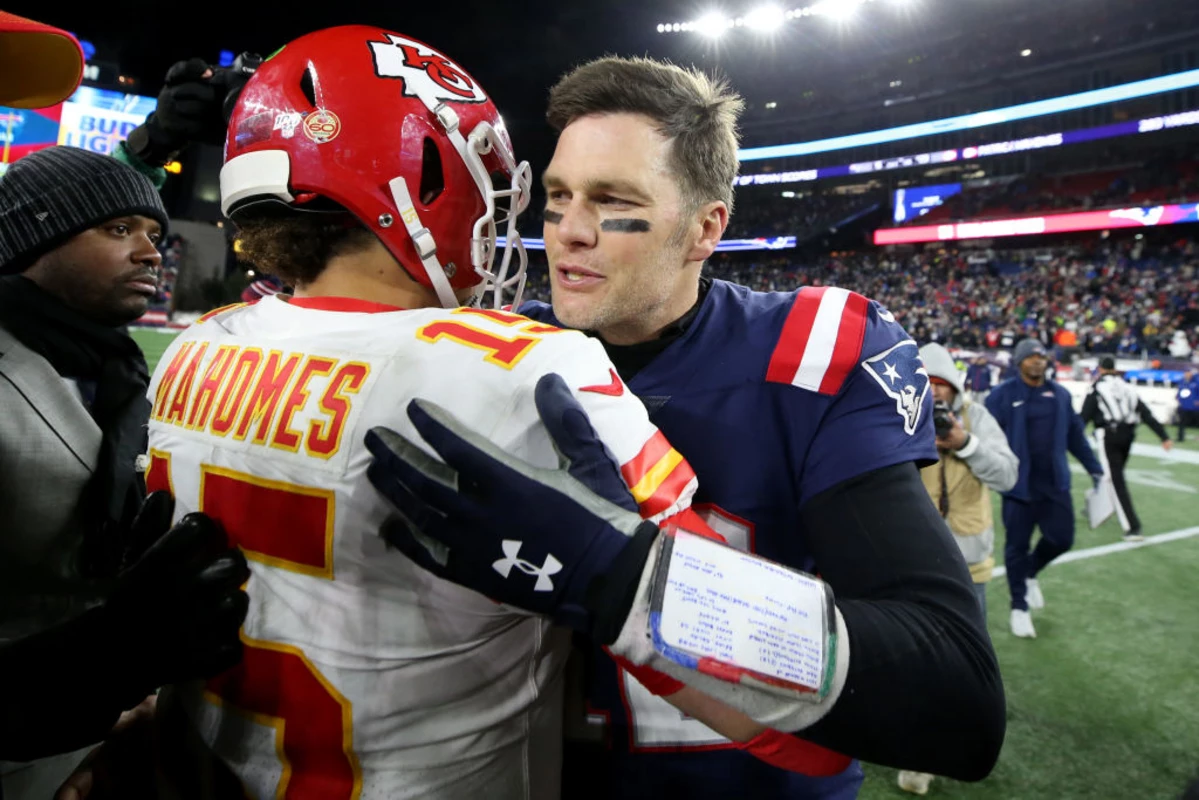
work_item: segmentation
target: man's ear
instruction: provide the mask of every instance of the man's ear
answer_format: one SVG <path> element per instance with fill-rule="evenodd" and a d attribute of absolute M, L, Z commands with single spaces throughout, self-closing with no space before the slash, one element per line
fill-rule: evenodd
<path fill-rule="evenodd" d="M 694 213 L 693 219 L 688 228 L 688 232 L 691 238 L 685 243 L 688 247 L 687 260 L 703 262 L 712 256 L 728 225 L 729 213 L 727 205 L 722 201 L 713 201 L 698 208 Z"/>

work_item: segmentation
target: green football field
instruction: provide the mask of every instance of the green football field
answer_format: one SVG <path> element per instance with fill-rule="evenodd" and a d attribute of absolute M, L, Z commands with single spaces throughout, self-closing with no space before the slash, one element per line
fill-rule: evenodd
<path fill-rule="evenodd" d="M 989 585 L 989 626 L 1002 667 L 1008 702 L 1007 739 L 998 765 L 988 780 L 971 785 L 938 778 L 927 797 L 999 800 L 1149 800 L 1177 798 L 1188 781 L 1199 773 L 1199 514 L 1199 440 L 1188 441 L 1171 456 L 1161 452 L 1152 433 L 1142 429 L 1138 444 L 1151 446 L 1153 455 L 1134 455 L 1127 473 L 1148 540 L 1144 545 L 1097 552 L 1092 549 L 1121 541 L 1119 526 L 1113 518 L 1093 532 L 1081 518 L 1071 562 L 1054 564 L 1040 576 L 1047 607 L 1033 615 L 1039 638 L 1032 640 L 1014 639 L 1007 630 L 1008 594 L 1003 577 Z M 912 797 L 896 788 L 896 770 L 868 765 L 863 800 Z M 173 337 L 169 334 L 139 329 L 133 333 L 145 351 L 152 370 Z M 1075 507 L 1081 510 L 1086 477 L 1075 475 Z M 1002 564 L 1002 533 L 998 534 L 997 558 Z"/>

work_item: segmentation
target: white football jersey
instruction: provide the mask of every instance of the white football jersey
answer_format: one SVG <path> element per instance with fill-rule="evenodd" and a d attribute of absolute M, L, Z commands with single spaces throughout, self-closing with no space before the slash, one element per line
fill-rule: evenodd
<path fill-rule="evenodd" d="M 203 687 L 180 691 L 196 730 L 257 798 L 550 798 L 558 796 L 561 726 L 561 672 L 568 650 L 569 633 L 429 574 L 386 545 L 377 532 L 394 509 L 368 482 L 364 434 L 373 426 L 387 426 L 424 445 L 405 413 L 414 396 L 436 403 L 507 451 L 539 466 L 555 466 L 558 459 L 537 415 L 532 394 L 538 377 L 552 371 L 564 376 L 618 463 L 645 516 L 660 518 L 687 506 L 697 486 L 693 471 L 651 423 L 641 402 L 624 387 L 598 342 L 514 314 L 466 309 L 395 310 L 369 303 L 329 298 L 269 299 L 212 313 L 180 335 L 165 353 L 152 379 L 148 488 L 173 491 L 177 517 L 201 510 L 220 520 L 251 565 L 244 663 Z"/>

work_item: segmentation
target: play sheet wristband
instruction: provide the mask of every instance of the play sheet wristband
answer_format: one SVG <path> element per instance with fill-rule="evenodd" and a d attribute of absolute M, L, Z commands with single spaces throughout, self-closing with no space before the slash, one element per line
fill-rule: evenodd
<path fill-rule="evenodd" d="M 708 538 L 675 528 L 666 531 L 651 587 L 649 620 L 653 644 L 658 654 L 685 667 L 731 683 L 751 682 L 803 694 L 805 698 L 818 703 L 828 692 L 836 659 L 836 622 L 832 592 L 824 582 L 802 572 L 748 554 Z"/>

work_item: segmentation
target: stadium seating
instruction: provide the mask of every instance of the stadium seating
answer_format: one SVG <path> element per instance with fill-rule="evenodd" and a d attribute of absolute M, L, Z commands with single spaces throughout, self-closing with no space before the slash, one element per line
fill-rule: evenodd
<path fill-rule="evenodd" d="M 718 255 L 709 263 L 708 274 L 764 291 L 788 290 L 807 285 L 835 285 L 854 290 L 883 303 L 916 339 L 966 347 L 995 346 L 1001 338 L 1039 334 L 1056 343 L 1059 329 L 1072 331 L 1082 352 L 1168 355 L 1175 331 L 1182 331 L 1192 350 L 1199 349 L 1199 245 L 1190 239 L 1152 250 L 1132 244 L 1109 245 L 1091 244 L 1091 249 L 1071 248 L 1032 254 L 999 253 L 990 258 L 960 252 L 928 251 L 901 256 L 875 252 L 829 256 L 798 263 L 793 255 L 761 253 Z M 526 293 L 528 297 L 549 300 L 549 282 L 544 254 L 534 251 Z"/>

